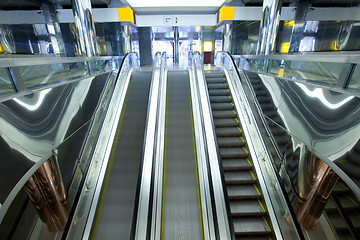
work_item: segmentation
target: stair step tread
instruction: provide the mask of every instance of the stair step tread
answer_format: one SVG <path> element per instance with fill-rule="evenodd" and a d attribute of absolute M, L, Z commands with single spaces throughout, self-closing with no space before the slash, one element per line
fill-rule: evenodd
<path fill-rule="evenodd" d="M 256 182 L 256 181 L 250 172 L 251 171 L 226 171 L 224 172 L 225 180 L 226 184 L 251 184 Z"/>
<path fill-rule="evenodd" d="M 212 110 L 232 110 L 234 109 L 234 105 L 233 105 L 229 102 L 225 103 L 212 103 L 211 106 Z"/>
<path fill-rule="evenodd" d="M 216 128 L 216 133 L 218 137 L 232 137 L 241 136 L 242 134 L 242 132 L 236 127 L 219 127 L 221 128 Z"/>
<path fill-rule="evenodd" d="M 243 185 L 228 185 L 227 188 L 227 192 L 230 200 L 231 199 L 257 199 L 261 198 L 261 196 L 253 184 L 247 184 Z"/>
<path fill-rule="evenodd" d="M 219 147 L 238 147 L 245 146 L 246 142 L 242 139 L 239 137 L 218 137 L 218 143 Z"/>
<path fill-rule="evenodd" d="M 237 127 L 239 126 L 239 122 L 234 118 L 216 118 L 218 119 L 214 119 L 215 126 L 218 127 Z"/>
<path fill-rule="evenodd" d="M 229 147 L 227 148 L 220 148 L 220 155 L 222 159 L 235 158 L 246 158 L 250 155 L 249 154 L 243 147 Z"/>
<path fill-rule="evenodd" d="M 251 165 L 247 159 L 222 159 L 222 164 L 224 171 L 239 170 L 251 170 L 253 166 Z"/>
<path fill-rule="evenodd" d="M 208 83 L 208 85 L 207 85 L 209 90 L 220 89 L 228 89 L 228 85 L 224 83 Z"/>
<path fill-rule="evenodd" d="M 232 110 L 215 110 L 214 109 L 213 114 L 214 119 L 219 118 L 233 118 L 237 117 L 237 113 Z"/>
<path fill-rule="evenodd" d="M 236 235 L 266 235 L 271 234 L 271 230 L 267 227 L 267 225 L 262 217 L 234 217 L 233 220 L 234 230 Z"/>
<path fill-rule="evenodd" d="M 266 211 L 264 211 L 264 210 L 257 199 L 253 199 L 255 200 L 230 200 L 230 205 L 231 215 L 234 216 L 261 216 L 265 215 Z"/>
<path fill-rule="evenodd" d="M 210 102 L 213 103 L 225 103 L 232 102 L 232 98 L 228 96 L 210 96 Z"/>
<path fill-rule="evenodd" d="M 215 89 L 213 90 L 209 89 L 209 96 L 226 96 L 230 95 L 230 91 L 222 89 Z"/>

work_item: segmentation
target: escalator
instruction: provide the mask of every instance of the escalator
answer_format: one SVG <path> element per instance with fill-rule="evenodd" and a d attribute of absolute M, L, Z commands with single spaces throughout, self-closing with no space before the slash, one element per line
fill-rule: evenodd
<path fill-rule="evenodd" d="M 167 91 L 165 145 L 164 178 L 163 190 L 162 223 L 162 239 L 202 239 L 202 231 L 200 215 L 200 211 L 196 162 L 194 136 L 192 124 L 189 82 L 188 72 L 184 71 L 169 71 L 168 76 Z"/>
<path fill-rule="evenodd" d="M 271 224 L 262 195 L 261 191 L 251 157 L 247 146 L 245 137 L 242 133 L 242 128 L 239 117 L 235 109 L 231 94 L 227 82 L 225 75 L 218 71 L 205 71 L 205 73 L 217 137 L 217 138 L 224 175 L 234 231 L 236 238 L 247 239 L 273 239 L 274 237 Z"/>
<path fill-rule="evenodd" d="M 130 80 L 129 86 L 124 104 L 124 108 L 117 130 L 115 143 L 114 143 L 108 167 L 106 171 L 106 178 L 103 185 L 100 199 L 97 208 L 91 234 L 91 239 L 130 239 L 133 224 L 132 219 L 134 214 L 137 186 L 142 154 L 143 142 L 149 93 L 152 71 L 139 71 L 134 74 Z"/>

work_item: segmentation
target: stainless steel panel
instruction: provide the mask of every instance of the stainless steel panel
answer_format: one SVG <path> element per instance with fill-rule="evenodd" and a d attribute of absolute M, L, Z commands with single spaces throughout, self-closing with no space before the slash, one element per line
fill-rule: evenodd
<path fill-rule="evenodd" d="M 360 98 L 349 93 L 340 93 L 317 86 L 309 84 L 290 81 L 286 81 L 266 75 L 258 74 L 262 83 L 263 88 L 268 92 L 268 95 L 273 105 L 273 110 L 277 114 L 264 116 L 268 121 L 268 125 L 274 125 L 286 132 L 290 138 L 287 145 L 294 153 L 299 149 L 300 168 L 303 163 L 301 161 L 305 146 L 328 164 L 343 178 L 350 178 L 360 186 L 357 174 L 345 167 L 349 160 L 347 157 L 354 149 L 359 140 L 360 126 Z M 283 155 L 290 149 L 283 149 L 279 152 Z M 354 161 L 350 162 L 356 167 L 358 166 Z M 343 173 L 334 163 L 345 171 Z M 260 96 L 258 96 L 258 101 L 261 101 Z M 294 172 L 301 171 L 297 168 Z M 349 185 L 355 185 L 348 182 Z"/>
<path fill-rule="evenodd" d="M 108 74 L 104 74 L 66 85 L 41 90 L 8 100 L 0 103 L 0 147 L 2 155 L 0 159 L 0 174 L 1 178 L 0 183 L 0 200 L 2 204 L 17 183 L 21 187 L 20 179 L 25 182 L 27 180 L 24 174 L 28 175 L 35 171 L 36 166 L 46 159 L 52 154 L 53 149 L 57 148 L 63 142 L 84 126 L 90 121 L 95 110 Z M 76 158 L 66 160 L 76 163 Z M 80 140 L 78 144 L 83 144 Z"/>

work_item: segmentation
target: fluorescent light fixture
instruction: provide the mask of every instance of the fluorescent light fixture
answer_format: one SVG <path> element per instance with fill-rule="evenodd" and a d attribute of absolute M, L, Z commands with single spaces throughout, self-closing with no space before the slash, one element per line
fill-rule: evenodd
<path fill-rule="evenodd" d="M 130 6 L 135 8 L 139 7 L 219 7 L 226 1 L 224 0 L 127 0 L 127 2 Z"/>

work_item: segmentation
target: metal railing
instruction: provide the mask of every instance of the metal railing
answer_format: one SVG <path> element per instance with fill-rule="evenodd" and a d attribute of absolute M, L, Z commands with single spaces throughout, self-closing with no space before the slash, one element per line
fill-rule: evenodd
<path fill-rule="evenodd" d="M 203 212 L 203 219 L 204 231 L 206 239 L 213 239 L 215 235 L 213 232 L 217 232 L 219 239 L 231 239 L 232 237 L 231 228 L 229 222 L 229 210 L 225 200 L 226 194 L 224 190 L 224 180 L 221 174 L 221 168 L 215 130 L 211 108 L 209 95 L 207 89 L 206 80 L 202 62 L 202 57 L 199 52 L 195 52 L 190 58 L 191 68 L 194 72 L 194 77 L 190 78 L 191 94 L 193 103 L 194 125 L 196 136 L 197 155 L 199 163 L 199 178 L 201 173 L 203 174 L 201 179 L 204 185 L 201 189 L 202 202 Z M 205 232 L 205 227 L 207 227 L 208 232 Z M 211 203 L 213 200 L 213 206 Z"/>
<path fill-rule="evenodd" d="M 314 54 L 294 55 L 232 55 L 237 68 L 259 72 L 264 74 L 277 75 L 277 77 L 283 78 L 288 80 L 301 81 L 318 84 L 340 91 L 345 90 L 358 92 L 360 88 L 360 70 L 359 66 L 360 60 L 360 53 L 352 54 L 322 54 Z M 223 60 L 217 59 L 218 63 Z"/>
<path fill-rule="evenodd" d="M 160 239 L 161 231 L 161 217 L 163 173 L 165 126 L 166 94 L 166 53 L 157 52 L 154 59 L 148 106 L 144 140 L 144 147 L 140 183 L 140 191 L 138 203 L 136 223 L 135 234 L 135 239 L 148 239 L 149 235 L 151 239 Z M 150 232 L 148 232 L 150 221 L 151 223 Z M 151 195 L 153 192 L 153 198 L 151 203 Z M 154 182 L 154 188 L 150 187 Z"/>
<path fill-rule="evenodd" d="M 0 59 L 0 98 L 7 97 L 20 92 L 24 93 L 41 88 L 46 88 L 50 85 L 67 83 L 76 80 L 94 76 L 107 72 L 117 70 L 120 66 L 124 57 L 117 56 L 109 57 L 43 57 L 34 56 L 30 57 L 18 57 L 14 58 L 2 57 Z M 132 61 L 137 61 L 136 59 L 132 59 Z"/>

